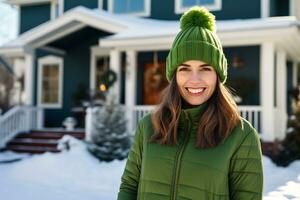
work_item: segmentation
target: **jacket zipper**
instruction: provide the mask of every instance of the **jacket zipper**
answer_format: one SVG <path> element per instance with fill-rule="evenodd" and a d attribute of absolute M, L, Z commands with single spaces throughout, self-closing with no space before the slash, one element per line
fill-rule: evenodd
<path fill-rule="evenodd" d="M 176 200 L 177 186 L 178 182 L 178 178 L 180 170 L 181 164 L 181 158 L 184 151 L 188 143 L 190 136 L 190 120 L 188 115 L 184 110 L 185 116 L 186 114 L 187 128 L 187 134 L 184 139 L 184 142 L 180 145 L 179 150 L 178 150 L 175 158 L 175 162 L 176 164 L 174 168 L 173 181 L 171 186 L 172 190 L 171 195 L 171 200 Z"/>

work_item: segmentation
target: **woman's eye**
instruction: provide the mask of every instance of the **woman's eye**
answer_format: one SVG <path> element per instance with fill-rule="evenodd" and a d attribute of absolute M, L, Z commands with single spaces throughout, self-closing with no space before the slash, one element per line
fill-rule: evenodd
<path fill-rule="evenodd" d="M 187 71 L 189 69 L 187 68 L 180 68 L 179 71 Z"/>
<path fill-rule="evenodd" d="M 213 69 L 206 67 L 205 67 L 200 70 L 207 71 L 211 71 Z"/>

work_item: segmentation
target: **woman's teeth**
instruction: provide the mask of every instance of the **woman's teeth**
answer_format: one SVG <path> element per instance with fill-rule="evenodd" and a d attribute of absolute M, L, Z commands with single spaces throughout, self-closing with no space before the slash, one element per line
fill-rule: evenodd
<path fill-rule="evenodd" d="M 187 88 L 187 90 L 191 93 L 195 94 L 203 92 L 205 89 L 206 88 L 199 88 L 195 89 L 191 88 Z"/>

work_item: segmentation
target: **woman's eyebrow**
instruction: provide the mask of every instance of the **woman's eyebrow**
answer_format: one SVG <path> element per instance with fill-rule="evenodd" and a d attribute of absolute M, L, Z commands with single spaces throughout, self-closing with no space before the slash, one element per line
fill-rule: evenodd
<path fill-rule="evenodd" d="M 205 64 L 199 65 L 199 67 L 203 67 L 210 66 L 211 68 L 211 65 L 206 63 Z M 178 66 L 182 66 L 191 67 L 191 65 L 183 63 Z"/>

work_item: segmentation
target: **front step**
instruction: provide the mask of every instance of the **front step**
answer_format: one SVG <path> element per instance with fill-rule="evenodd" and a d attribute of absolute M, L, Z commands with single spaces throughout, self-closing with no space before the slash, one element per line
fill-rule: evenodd
<path fill-rule="evenodd" d="M 56 153 L 61 151 L 57 148 L 58 146 L 58 141 L 65 135 L 70 135 L 78 139 L 83 140 L 86 134 L 82 131 L 78 131 L 48 130 L 34 130 L 28 133 L 23 133 L 19 134 L 8 143 L 7 144 L 5 150 L 15 151 L 16 152 L 23 153 L 38 154 L 48 152 L 52 152 Z"/>
<path fill-rule="evenodd" d="M 57 153 L 60 152 L 56 147 L 37 146 L 15 145 L 8 145 L 7 150 L 8 150 L 20 153 L 38 154 L 41 154 L 47 152 Z"/>

